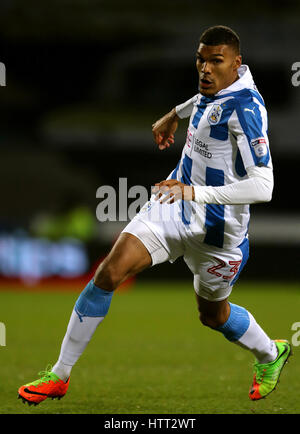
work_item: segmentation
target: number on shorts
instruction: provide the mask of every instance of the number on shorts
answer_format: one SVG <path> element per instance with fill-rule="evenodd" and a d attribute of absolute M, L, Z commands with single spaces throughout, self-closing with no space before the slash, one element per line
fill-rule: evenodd
<path fill-rule="evenodd" d="M 216 270 L 219 270 L 227 266 L 226 262 L 218 258 L 214 257 L 214 258 L 218 263 L 219 264 L 208 268 L 207 271 L 211 274 L 218 276 L 216 277 L 221 277 L 226 280 L 231 280 L 238 272 L 240 265 L 242 261 L 241 260 L 237 261 L 230 261 L 227 263 L 231 266 L 230 271 L 231 275 L 226 275 L 222 274 L 218 271 Z"/>

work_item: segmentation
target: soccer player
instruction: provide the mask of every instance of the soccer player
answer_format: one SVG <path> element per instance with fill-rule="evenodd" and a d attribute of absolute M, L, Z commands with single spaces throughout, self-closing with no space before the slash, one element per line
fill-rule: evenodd
<path fill-rule="evenodd" d="M 289 341 L 271 339 L 246 309 L 227 300 L 248 258 L 249 246 L 248 236 L 249 204 L 271 201 L 273 186 L 273 172 L 267 132 L 267 114 L 263 98 L 257 90 L 248 66 L 243 64 L 240 52 L 239 36 L 231 29 L 224 26 L 215 26 L 207 29 L 202 35 L 196 54 L 196 65 L 199 75 L 199 92 L 186 102 L 177 106 L 155 123 L 152 128 L 155 141 L 162 151 L 174 143 L 174 134 L 181 118 L 190 117 L 186 140 L 179 163 L 166 180 L 156 183 L 156 189 L 149 201 L 124 229 L 110 252 L 78 298 L 71 316 L 58 359 L 52 370 L 43 373 L 41 378 L 19 388 L 19 397 L 31 404 L 37 404 L 49 397 L 58 398 L 63 397 L 68 388 L 72 368 L 86 347 L 97 327 L 105 317 L 109 309 L 114 291 L 123 281 L 149 267 L 168 261 L 173 262 L 181 255 L 194 276 L 194 286 L 201 322 L 215 331 L 222 333 L 226 339 L 252 352 L 255 357 L 254 378 L 249 394 L 250 399 L 257 400 L 266 397 L 276 386 L 282 369 L 291 353 Z"/>

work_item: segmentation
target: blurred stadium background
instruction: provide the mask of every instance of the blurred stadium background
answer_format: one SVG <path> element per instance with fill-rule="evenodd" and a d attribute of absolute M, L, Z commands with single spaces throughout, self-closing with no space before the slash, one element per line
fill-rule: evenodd
<path fill-rule="evenodd" d="M 128 186 L 143 185 L 147 187 L 164 178 L 176 166 L 185 138 L 186 123 L 182 121 L 173 147 L 165 152 L 158 152 L 152 139 L 151 124 L 175 105 L 197 93 L 197 76 L 194 63 L 194 55 L 200 34 L 207 26 L 221 23 L 231 26 L 241 35 L 243 62 L 250 66 L 257 85 L 264 97 L 269 111 L 269 131 L 275 170 L 275 188 L 272 203 L 252 206 L 251 241 L 251 256 L 242 279 L 289 279 L 300 281 L 300 204 L 297 196 L 300 155 L 299 136 L 300 88 L 292 86 L 292 64 L 299 60 L 299 1 L 287 0 L 283 7 L 281 2 L 249 2 L 246 9 L 237 8 L 235 2 L 209 4 L 193 1 L 155 1 L 135 2 L 83 0 L 38 1 L 4 0 L 0 6 L 0 61 L 6 65 L 6 86 L 1 87 L 0 147 L 0 175 L 2 190 L 0 221 L 0 274 L 2 284 L 18 281 L 30 286 L 48 279 L 76 279 L 86 275 L 106 254 L 126 222 L 98 222 L 96 218 L 96 189 L 102 185 L 118 186 L 120 177 L 128 177 Z M 143 274 L 138 278 L 157 279 L 171 275 L 177 279 L 191 276 L 180 259 L 177 267 L 166 264 Z"/>

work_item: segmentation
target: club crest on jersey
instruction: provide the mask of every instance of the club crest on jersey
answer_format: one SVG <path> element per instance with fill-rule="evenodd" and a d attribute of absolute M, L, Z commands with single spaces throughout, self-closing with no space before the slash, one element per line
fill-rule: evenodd
<path fill-rule="evenodd" d="M 210 124 L 214 125 L 218 123 L 221 117 L 223 109 L 220 104 L 214 104 L 209 113 L 207 118 L 209 123 Z"/>
<path fill-rule="evenodd" d="M 262 157 L 266 155 L 267 153 L 267 145 L 266 140 L 264 137 L 261 137 L 251 140 L 251 147 L 253 147 L 255 154 L 258 157 Z"/>

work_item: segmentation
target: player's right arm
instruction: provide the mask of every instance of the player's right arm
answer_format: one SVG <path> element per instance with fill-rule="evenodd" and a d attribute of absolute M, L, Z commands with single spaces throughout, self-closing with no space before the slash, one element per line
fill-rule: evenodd
<path fill-rule="evenodd" d="M 189 117 L 192 113 L 194 103 L 198 95 L 195 96 L 183 103 L 179 105 L 174 108 L 168 113 L 158 120 L 152 125 L 152 131 L 155 142 L 158 146 L 160 150 L 162 150 L 170 147 L 170 145 L 174 143 L 174 135 L 177 129 L 179 120 L 185 118 Z"/>
<path fill-rule="evenodd" d="M 152 126 L 152 131 L 155 142 L 158 146 L 160 150 L 166 149 L 172 144 L 174 143 L 174 134 L 178 126 L 178 122 L 179 118 L 176 112 L 175 107 L 171 111 L 155 122 Z"/>

